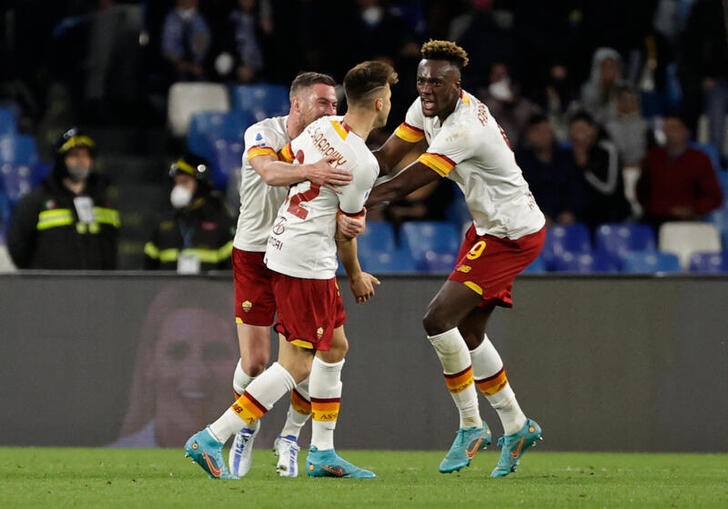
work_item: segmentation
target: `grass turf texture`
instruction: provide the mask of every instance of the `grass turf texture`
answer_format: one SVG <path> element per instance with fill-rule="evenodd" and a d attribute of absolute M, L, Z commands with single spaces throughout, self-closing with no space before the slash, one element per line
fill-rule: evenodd
<path fill-rule="evenodd" d="M 404 507 L 656 507 L 728 507 L 728 455 L 558 453 L 535 450 L 525 455 L 518 472 L 502 480 L 487 477 L 497 460 L 497 451 L 480 452 L 469 467 L 456 474 L 443 475 L 436 471 L 443 452 L 381 451 L 345 451 L 342 456 L 360 466 L 373 469 L 379 478 L 373 480 L 309 479 L 304 474 L 296 479 L 281 479 L 274 471 L 272 451 L 256 450 L 253 467 L 246 478 L 236 481 L 210 480 L 198 466 L 183 458 L 183 450 L 163 449 L 138 450 L 54 448 L 0 448 L 0 508 L 36 508 L 90 507 L 109 508 L 202 508 L 245 507 L 259 509 L 271 507 L 299 508 Z M 301 450 L 300 463 L 302 468 L 306 452 Z"/>

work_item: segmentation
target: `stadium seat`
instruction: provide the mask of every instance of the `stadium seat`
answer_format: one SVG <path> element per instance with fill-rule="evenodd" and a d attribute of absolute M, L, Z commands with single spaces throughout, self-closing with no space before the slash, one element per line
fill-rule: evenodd
<path fill-rule="evenodd" d="M 397 249 L 393 251 L 380 251 L 361 258 L 362 269 L 368 272 L 377 274 L 390 273 L 412 273 L 417 271 L 415 263 L 407 249 Z"/>
<path fill-rule="evenodd" d="M 4 107 L 0 107 L 0 136 L 13 135 L 17 134 L 17 126 L 15 116 L 12 110 L 8 108 Z"/>
<path fill-rule="evenodd" d="M 29 165 L 35 165 L 38 161 L 38 155 L 37 146 L 35 140 L 32 136 L 20 134 L 21 135 L 9 135 L 0 137 L 0 164 L 9 163 Z"/>
<path fill-rule="evenodd" d="M 691 255 L 689 268 L 691 273 L 713 274 L 728 273 L 728 253 L 696 252 Z"/>
<path fill-rule="evenodd" d="M 720 232 L 724 232 L 728 231 L 728 201 L 725 201 L 720 209 L 713 212 L 708 215 L 708 222 L 713 223 Z"/>
<path fill-rule="evenodd" d="M 472 222 L 472 216 L 468 208 L 462 193 L 458 187 L 453 200 L 447 207 L 445 214 L 446 219 L 456 225 L 462 225 L 467 224 L 469 226 Z"/>
<path fill-rule="evenodd" d="M 651 252 L 637 252 L 628 252 L 623 259 L 623 263 L 622 272 L 632 274 L 674 273 L 677 273 L 681 271 L 679 259 L 677 255 L 670 253 L 657 251 Z"/>
<path fill-rule="evenodd" d="M 218 139 L 223 139 L 225 112 L 217 111 L 205 111 L 191 114 L 189 127 L 187 133 L 187 148 L 192 152 L 207 159 L 212 158 L 214 141 Z"/>
<path fill-rule="evenodd" d="M 723 171 L 720 163 L 720 156 L 717 149 L 713 145 L 706 143 L 694 142 L 690 142 L 691 147 L 701 151 L 707 155 L 711 161 L 714 169 L 718 172 Z"/>
<path fill-rule="evenodd" d="M 30 165 L 6 163 L 0 166 L 0 178 L 2 181 L 2 187 L 8 202 L 9 209 L 12 210 L 23 195 L 30 191 L 34 186 L 34 176 L 33 169 Z"/>
<path fill-rule="evenodd" d="M 668 222 L 661 225 L 658 235 L 658 247 L 660 251 L 675 253 L 680 260 L 680 266 L 686 271 L 689 267 L 690 256 L 695 252 L 722 252 L 720 233 L 714 224 L 698 222 Z"/>
<path fill-rule="evenodd" d="M 255 117 L 250 112 L 244 111 L 234 110 L 227 113 L 224 118 L 223 134 L 223 138 L 230 141 L 235 141 L 244 142 L 243 137 L 246 129 L 256 122 Z"/>
<path fill-rule="evenodd" d="M 546 264 L 542 256 L 537 257 L 528 267 L 527 266 L 521 274 L 540 274 L 546 272 Z"/>
<path fill-rule="evenodd" d="M 244 150 L 244 146 L 242 142 L 238 142 L 219 139 L 214 142 L 213 147 L 213 153 L 210 159 L 212 166 L 212 178 L 214 187 L 220 190 L 225 190 L 231 175 L 234 171 L 239 171 L 242 165 L 242 157 Z"/>
<path fill-rule="evenodd" d="M 587 254 L 591 253 L 592 249 L 589 230 L 584 224 L 578 223 L 570 224 L 556 224 L 548 228 L 544 246 L 541 256 L 543 257 L 546 267 L 550 270 L 554 268 L 555 260 L 557 256 L 567 252 L 575 254 Z"/>
<path fill-rule="evenodd" d="M 613 273 L 619 270 L 613 263 L 610 258 L 603 254 L 598 252 L 586 253 L 576 253 L 567 251 L 558 253 L 554 258 L 552 267 L 555 272 L 564 272 L 584 274 L 593 273 Z"/>
<path fill-rule="evenodd" d="M 203 82 L 179 82 L 172 85 L 169 89 L 167 119 L 172 134 L 176 137 L 183 137 L 187 134 L 192 114 L 203 111 L 213 111 L 226 112 L 230 110 L 230 103 L 226 87 L 222 84 Z"/>
<path fill-rule="evenodd" d="M 401 224 L 401 239 L 402 247 L 408 249 L 415 263 L 416 269 L 428 271 L 428 252 L 431 260 L 435 259 L 433 253 L 439 255 L 451 254 L 454 258 L 458 252 L 461 239 L 459 229 L 451 223 L 443 221 L 411 221 Z"/>
<path fill-rule="evenodd" d="M 357 237 L 357 244 L 359 256 L 362 259 L 375 254 L 383 252 L 393 253 L 397 248 L 394 230 L 391 223 L 384 221 L 368 221 L 364 233 Z"/>
<path fill-rule="evenodd" d="M 266 84 L 247 84 L 233 86 L 231 90 L 232 102 L 232 109 L 235 111 L 246 111 L 251 113 L 257 122 L 271 116 L 286 115 L 290 107 L 288 88 L 282 85 Z"/>
<path fill-rule="evenodd" d="M 649 225 L 638 223 L 607 223 L 599 226 L 596 231 L 595 236 L 595 250 L 608 256 L 616 266 L 621 268 L 623 258 L 626 253 L 632 251 L 656 251 L 656 242 L 655 235 L 652 229 Z"/>

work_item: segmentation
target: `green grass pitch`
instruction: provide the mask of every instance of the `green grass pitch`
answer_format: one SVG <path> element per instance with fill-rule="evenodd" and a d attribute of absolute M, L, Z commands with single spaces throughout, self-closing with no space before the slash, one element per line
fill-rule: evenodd
<path fill-rule="evenodd" d="M 505 507 L 555 508 L 570 507 L 697 508 L 728 507 L 728 454 L 636 454 L 560 453 L 535 450 L 525 455 L 518 472 L 504 479 L 491 479 L 487 476 L 497 460 L 497 451 L 480 452 L 470 467 L 454 474 L 442 475 L 436 471 L 443 452 L 436 451 L 343 451 L 342 456 L 377 473 L 375 480 L 309 479 L 304 475 L 296 479 L 281 479 L 275 474 L 272 451 L 260 449 L 255 451 L 253 468 L 246 478 L 235 481 L 210 480 L 199 467 L 183 457 L 183 450 L 163 449 L 137 450 L 58 448 L 8 448 L 0 448 L 0 507 L 5 508 L 188 508 L 309 508 L 328 509 L 361 507 L 374 508 L 429 507 L 433 508 L 480 507 L 498 508 Z M 306 458 L 302 450 L 300 464 Z"/>

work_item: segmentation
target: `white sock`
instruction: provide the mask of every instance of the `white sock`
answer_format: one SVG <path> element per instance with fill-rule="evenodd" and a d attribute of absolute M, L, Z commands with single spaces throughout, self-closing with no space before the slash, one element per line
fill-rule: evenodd
<path fill-rule="evenodd" d="M 459 426 L 463 428 L 468 427 L 482 427 L 482 420 L 480 416 L 476 389 L 474 384 L 470 356 L 465 342 L 456 327 L 452 329 L 434 336 L 428 336 L 440 360 L 445 378 L 446 385 L 459 412 L 460 420 Z"/>
<path fill-rule="evenodd" d="M 309 392 L 309 378 L 306 378 L 291 391 L 291 403 L 288 410 L 286 421 L 280 433 L 281 436 L 292 436 L 297 440 L 300 434 L 301 429 L 311 416 L 311 406 Z"/>
<path fill-rule="evenodd" d="M 334 449 L 334 432 L 338 418 L 342 391 L 341 372 L 344 364 L 344 360 L 334 363 L 327 363 L 315 357 L 313 361 L 311 373 L 309 379 L 309 386 L 312 414 L 312 433 L 311 446 L 323 450 Z"/>
<path fill-rule="evenodd" d="M 210 430 L 217 439 L 224 443 L 232 436 L 244 427 L 251 425 L 265 414 L 280 398 L 294 387 L 295 381 L 288 371 L 276 361 L 252 382 L 248 386 L 244 392 L 229 409 L 224 412 L 221 417 L 209 426 Z"/>
<path fill-rule="evenodd" d="M 252 377 L 244 372 L 242 365 L 242 358 L 237 363 L 234 371 L 233 382 L 233 390 L 238 396 L 242 394 L 246 388 L 256 377 Z"/>
<path fill-rule="evenodd" d="M 470 351 L 474 377 L 479 390 L 483 393 L 497 413 L 501 422 L 506 435 L 515 433 L 521 429 L 527 420 L 518 403 L 513 390 L 509 384 L 501 358 L 486 334 L 482 343 L 474 350 Z"/>

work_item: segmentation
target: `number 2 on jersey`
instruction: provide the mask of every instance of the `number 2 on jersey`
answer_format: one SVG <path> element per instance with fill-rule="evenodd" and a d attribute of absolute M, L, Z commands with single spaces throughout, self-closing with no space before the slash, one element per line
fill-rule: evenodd
<path fill-rule="evenodd" d="M 297 193 L 290 198 L 289 205 L 287 211 L 291 214 L 303 220 L 305 220 L 309 212 L 306 208 L 301 206 L 302 203 L 310 201 L 317 197 L 320 193 L 320 185 L 311 183 L 309 189 L 303 192 Z"/>

